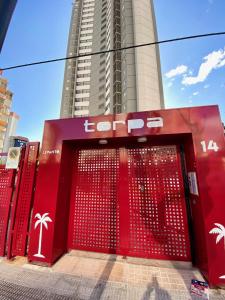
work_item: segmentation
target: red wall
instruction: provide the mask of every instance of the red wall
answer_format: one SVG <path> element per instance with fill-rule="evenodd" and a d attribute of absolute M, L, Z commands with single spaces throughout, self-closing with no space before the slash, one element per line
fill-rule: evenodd
<path fill-rule="evenodd" d="M 78 144 L 82 141 L 93 142 L 97 139 L 114 139 L 115 144 L 118 138 L 133 139 L 142 136 L 148 136 L 155 140 L 166 140 L 175 136 L 184 144 L 186 155 L 186 165 L 187 171 L 195 171 L 197 175 L 199 196 L 190 195 L 190 202 L 192 217 L 192 224 L 194 235 L 194 262 L 200 269 L 211 285 L 225 285 L 225 279 L 219 277 L 225 276 L 225 259 L 224 236 L 216 245 L 216 238 L 225 225 L 225 191 L 224 187 L 225 181 L 225 145 L 224 134 L 219 112 L 217 105 L 216 106 L 201 107 L 144 112 L 96 117 L 67 119 L 46 121 L 45 125 L 42 150 L 40 158 L 40 164 L 35 198 L 33 220 L 29 251 L 29 261 L 53 264 L 58 257 L 67 251 L 67 228 L 69 203 L 70 177 L 70 156 L 70 148 L 65 141 L 74 141 Z M 47 229 L 43 226 L 41 257 L 35 256 L 38 250 L 40 227 L 34 228 L 38 218 L 34 218 L 37 213 L 41 214 L 48 213 L 52 222 L 47 222 Z M 97 123 L 104 121 L 120 121 L 126 124 L 117 124 L 117 130 L 97 131 Z M 164 119 L 161 127 L 147 128 L 147 118 L 159 118 Z M 127 124 L 132 125 L 133 119 L 139 119 L 138 124 L 143 128 L 128 130 Z M 94 124 L 88 126 L 89 132 L 85 132 L 84 120 Z M 211 141 L 215 142 L 218 149 L 214 147 Z M 215 234 L 210 233 L 213 228 L 219 228 L 214 230 Z"/>

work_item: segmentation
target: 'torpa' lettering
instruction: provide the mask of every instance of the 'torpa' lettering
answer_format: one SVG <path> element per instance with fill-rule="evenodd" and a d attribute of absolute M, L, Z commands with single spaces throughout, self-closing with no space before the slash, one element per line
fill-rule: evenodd
<path fill-rule="evenodd" d="M 97 132 L 95 131 L 101 132 L 105 132 L 113 130 L 114 131 L 120 130 L 121 126 L 121 125 L 126 126 L 127 126 L 127 130 L 129 134 L 130 133 L 134 130 L 144 128 L 145 124 L 147 128 L 158 128 L 163 127 L 163 118 L 159 117 L 156 117 L 152 118 L 147 118 L 146 121 L 142 119 L 132 119 L 125 121 L 126 120 L 111 121 L 113 122 L 107 121 L 101 121 L 96 123 L 90 122 L 86 119 L 84 123 L 85 132 Z"/>

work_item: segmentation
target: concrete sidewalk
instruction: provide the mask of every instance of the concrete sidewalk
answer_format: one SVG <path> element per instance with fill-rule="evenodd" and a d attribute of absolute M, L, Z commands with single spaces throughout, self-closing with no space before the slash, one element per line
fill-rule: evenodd
<path fill-rule="evenodd" d="M 76 251 L 73 251 L 64 256 L 51 268 L 44 267 L 28 264 L 25 258 L 17 258 L 11 262 L 2 259 L 0 263 L 0 299 L 51 299 L 68 300 L 85 299 L 93 300 L 97 299 L 146 300 L 150 299 L 165 300 L 184 300 L 192 299 L 189 293 L 191 279 L 195 279 L 203 280 L 201 274 L 189 264 L 155 261 L 131 258 L 125 258 L 118 256 Z M 225 290 L 210 290 L 210 299 L 215 300 L 225 300 Z"/>

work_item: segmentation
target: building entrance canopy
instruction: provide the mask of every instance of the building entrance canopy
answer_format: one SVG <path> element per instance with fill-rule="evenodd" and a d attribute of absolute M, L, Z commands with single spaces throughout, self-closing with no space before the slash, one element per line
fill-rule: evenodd
<path fill-rule="evenodd" d="M 217 106 L 190 108 L 163 110 L 104 116 L 46 121 L 45 125 L 35 197 L 29 249 L 29 261 L 51 265 L 70 248 L 105 252 L 122 253 L 133 256 L 168 259 L 191 260 L 199 268 L 211 285 L 225 285 L 225 251 L 224 246 L 225 212 L 225 142 L 222 124 Z"/>

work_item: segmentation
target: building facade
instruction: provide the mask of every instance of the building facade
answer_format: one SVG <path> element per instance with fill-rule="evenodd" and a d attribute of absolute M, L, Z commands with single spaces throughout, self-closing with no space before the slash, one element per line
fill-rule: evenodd
<path fill-rule="evenodd" d="M 17 0 L 1 0 L 0 3 L 0 53 L 2 48 L 2 47 L 7 31 L 11 18 L 17 2 Z"/>
<path fill-rule="evenodd" d="M 24 147 L 29 141 L 29 139 L 25 137 L 19 136 L 9 136 L 7 140 L 6 140 L 4 144 L 3 153 L 8 153 L 10 148 L 13 147 Z"/>
<path fill-rule="evenodd" d="M 224 227 L 225 193 L 224 185 L 225 169 L 225 142 L 223 128 L 218 106 L 197 107 L 139 112 L 124 114 L 78 118 L 70 118 L 46 121 L 38 167 L 38 173 L 35 186 L 34 209 L 28 210 L 26 191 L 32 191 L 30 173 L 25 172 L 24 190 L 23 201 L 18 201 L 15 225 L 13 229 L 12 254 L 22 256 L 21 248 L 26 250 L 27 232 L 27 224 L 30 224 L 28 255 L 28 261 L 41 265 L 52 265 L 64 254 L 72 250 L 78 250 L 118 255 L 125 257 L 137 257 L 152 259 L 170 260 L 170 265 L 176 265 L 175 260 L 191 263 L 200 270 L 211 286 L 225 286 L 225 252 L 222 238 L 218 241 Z M 37 157 L 30 155 L 35 161 L 26 165 L 32 168 Z M 32 210 L 31 220 L 27 221 L 29 214 Z"/>
<path fill-rule="evenodd" d="M 3 148 L 3 152 L 6 153 L 7 153 L 10 147 L 14 147 L 15 142 L 16 134 L 17 125 L 20 118 L 15 112 L 11 112 L 9 116 L 7 128 L 5 135 Z"/>
<path fill-rule="evenodd" d="M 8 88 L 8 81 L 4 78 L 0 78 L 0 154 L 3 150 L 4 141 L 6 134 L 7 128 L 10 116 L 10 110 L 12 102 L 12 98 L 13 94 L 12 93 Z"/>
<path fill-rule="evenodd" d="M 157 36 L 155 18 L 153 4 L 151 0 L 117 0 L 113 1 L 109 0 L 78 0 L 74 2 L 70 28 L 67 56 L 81 56 L 77 59 L 72 59 L 67 61 L 65 69 L 64 82 L 61 109 L 61 118 L 129 112 L 152 110 L 164 108 L 163 92 L 160 67 L 159 50 L 157 45 L 108 53 L 104 53 L 104 51 L 132 46 L 157 41 Z M 103 52 L 97 55 L 86 55 L 96 52 Z"/>

